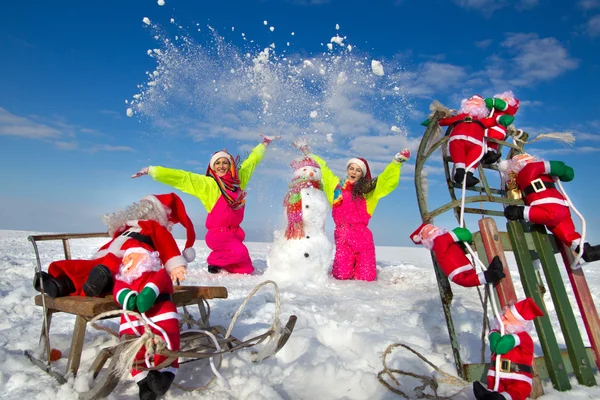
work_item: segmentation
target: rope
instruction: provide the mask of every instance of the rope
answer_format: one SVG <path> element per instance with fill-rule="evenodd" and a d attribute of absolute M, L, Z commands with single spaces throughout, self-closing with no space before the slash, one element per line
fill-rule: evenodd
<path fill-rule="evenodd" d="M 471 383 L 447 373 L 441 370 L 422 355 L 407 345 L 400 343 L 396 343 L 388 346 L 383 354 L 383 370 L 378 373 L 378 380 L 391 391 L 408 399 L 420 398 L 444 400 L 450 400 L 464 390 L 464 387 L 472 385 Z M 410 351 L 430 366 L 442 376 L 441 382 L 456 386 L 464 386 L 461 390 L 450 396 L 442 396 L 438 395 L 437 390 L 439 386 L 436 378 L 396 369 L 390 369 L 387 364 L 387 357 L 395 347 L 401 347 Z M 386 382 L 383 376 L 387 375 L 397 386 L 401 386 L 400 382 L 393 376 L 395 374 L 410 376 L 421 380 L 424 384 L 415 388 L 414 391 L 416 396 L 410 396 L 399 389 Z M 423 392 L 428 387 L 432 389 L 433 395 Z"/>
<path fill-rule="evenodd" d="M 582 224 L 582 228 L 581 237 L 579 245 L 579 250 L 571 266 L 569 267 L 573 270 L 581 268 L 578 264 L 583 254 L 586 232 L 586 223 L 585 219 L 581 213 L 577 209 L 570 199 L 568 195 L 564 189 L 559 179 L 555 177 L 554 180 L 557 185 L 565 198 L 565 199 L 569 205 L 575 213 L 580 219 Z"/>
<path fill-rule="evenodd" d="M 119 333 L 107 327 L 100 326 L 96 323 L 98 320 L 123 314 L 138 336 L 136 339 L 128 340 L 122 343 L 126 347 L 121 352 L 115 373 L 122 377 L 126 376 L 134 364 L 136 356 L 142 347 L 146 348 L 145 358 L 148 369 L 160 369 L 171 363 L 175 358 L 181 356 L 190 357 L 189 352 L 173 351 L 167 335 L 160 327 L 152 322 L 146 315 L 124 309 L 109 311 L 99 314 L 90 321 L 92 328 L 107 332 L 116 337 L 120 337 Z M 279 320 L 280 306 L 279 290 L 276 282 L 268 280 L 257 285 L 245 299 L 234 315 L 224 338 L 225 339 L 230 337 L 234 325 L 243 309 L 260 288 L 268 284 L 273 284 L 275 291 L 275 300 L 276 304 L 275 317 L 270 329 L 253 345 L 263 342 L 267 334 L 268 341 L 263 349 L 254 355 L 254 361 L 261 361 L 272 355 L 284 330 Z M 221 366 L 224 351 L 221 347 L 216 336 L 212 332 L 202 329 L 185 330 L 181 333 L 193 332 L 207 335 L 215 347 L 214 353 L 219 353 L 220 358 L 217 366 L 215 366 L 213 357 L 208 357 L 213 375 L 207 384 L 194 388 L 186 388 L 174 383 L 180 389 L 190 391 L 205 389 L 216 377 L 224 383 L 226 387 L 230 389 L 228 382 L 218 371 Z M 186 323 L 204 327 L 204 323 L 196 320 L 186 311 L 185 315 L 181 317 L 180 326 Z M 151 355 L 168 353 L 169 358 L 157 366 L 150 362 Z M 134 316 L 143 324 L 144 330 L 142 334 L 131 324 L 130 315 Z M 165 339 L 151 331 L 150 326 L 155 328 L 164 335 Z M 127 297 L 123 303 L 127 305 Z M 207 314 L 210 315 L 210 307 Z"/>

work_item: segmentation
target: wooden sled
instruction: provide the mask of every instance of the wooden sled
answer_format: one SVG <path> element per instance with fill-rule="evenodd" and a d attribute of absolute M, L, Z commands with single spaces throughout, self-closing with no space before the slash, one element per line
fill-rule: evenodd
<path fill-rule="evenodd" d="M 76 376 L 79 370 L 88 322 L 107 312 L 122 310 L 120 306 L 114 301 L 111 295 L 104 297 L 94 297 L 72 296 L 52 298 L 46 295 L 36 295 L 35 304 L 44 308 L 44 315 L 40 340 L 43 349 L 41 358 L 31 351 L 25 351 L 25 355 L 36 365 L 55 378 L 62 384 L 67 383 L 67 376 Z M 223 326 L 212 326 L 209 321 L 210 307 L 207 300 L 227 298 L 228 294 L 226 287 L 188 286 L 175 286 L 172 298 L 180 313 L 190 320 L 190 315 L 185 306 L 198 304 L 200 319 L 193 322 L 202 330 L 210 332 L 216 339 L 218 346 L 205 334 L 194 332 L 187 332 L 182 329 L 180 351 L 174 352 L 165 349 L 159 353 L 169 358 L 163 364 L 168 365 L 176 358 L 180 359 L 180 364 L 218 356 L 244 348 L 255 346 L 277 334 L 273 328 L 258 336 L 242 341 L 229 334 Z M 115 374 L 120 353 L 132 337 L 121 338 L 117 345 L 102 349 L 90 367 L 93 382 L 87 392 L 80 393 L 79 398 L 83 400 L 99 399 L 108 396 L 118 384 L 120 377 Z M 75 316 L 75 321 L 69 355 L 65 372 L 61 374 L 51 367 L 49 332 L 53 314 L 60 312 L 67 313 Z M 65 259 L 71 259 L 69 239 L 108 237 L 107 233 L 88 233 L 86 234 L 65 234 L 31 235 L 28 239 L 32 242 L 35 252 L 38 271 L 42 271 L 37 242 L 41 241 L 62 240 Z M 263 359 L 275 354 L 285 345 L 295 326 L 296 316 L 292 315 L 285 326 L 279 333 L 277 342 L 270 354 L 266 355 Z M 121 317 L 119 313 L 105 318 Z M 151 369 L 160 369 L 161 365 Z"/>

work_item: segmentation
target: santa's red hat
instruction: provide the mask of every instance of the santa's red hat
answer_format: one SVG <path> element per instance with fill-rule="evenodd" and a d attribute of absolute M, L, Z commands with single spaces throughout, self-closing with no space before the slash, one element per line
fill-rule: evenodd
<path fill-rule="evenodd" d="M 526 321 L 530 321 L 539 316 L 543 316 L 544 314 L 542 310 L 538 306 L 533 299 L 529 298 L 525 299 L 514 304 L 510 307 L 510 311 L 517 320 L 523 323 L 526 323 Z"/>
<path fill-rule="evenodd" d="M 190 262 L 194 260 L 196 255 L 195 249 L 193 248 L 196 237 L 193 224 L 186 211 L 183 201 L 174 193 L 168 193 L 170 194 L 149 195 L 144 198 L 154 202 L 158 201 L 161 205 L 166 214 L 168 221 L 175 224 L 180 223 L 186 230 L 186 240 L 185 247 L 182 254 L 186 261 Z"/>
<path fill-rule="evenodd" d="M 420 234 L 424 227 L 431 224 L 424 222 L 426 223 L 421 224 L 410 236 L 411 240 L 416 244 L 420 244 L 422 243 L 422 239 L 420 235 Z"/>
<path fill-rule="evenodd" d="M 359 166 L 364 174 L 362 176 L 368 179 L 369 180 L 373 179 L 372 178 L 369 166 L 367 160 L 363 158 L 357 157 L 359 158 L 352 158 L 347 161 L 346 167 L 347 169 L 350 164 L 355 164 Z"/>

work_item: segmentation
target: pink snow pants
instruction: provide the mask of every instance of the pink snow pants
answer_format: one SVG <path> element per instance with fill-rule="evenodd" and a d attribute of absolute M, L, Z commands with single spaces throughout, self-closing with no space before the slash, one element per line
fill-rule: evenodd
<path fill-rule="evenodd" d="M 222 268 L 231 273 L 246 274 L 251 274 L 254 270 L 249 254 L 248 250 L 242 242 L 245 237 L 245 233 L 241 227 L 235 228 L 214 228 L 209 230 L 206 235 L 205 240 L 208 247 L 212 250 L 207 259 L 207 264 Z"/>
<path fill-rule="evenodd" d="M 374 281 L 376 278 L 376 266 L 375 249 L 372 234 L 366 225 L 362 224 L 347 224 L 336 226 L 334 234 L 336 249 L 332 271 L 333 275 L 336 279 L 343 280 L 353 279 L 367 281 Z"/>

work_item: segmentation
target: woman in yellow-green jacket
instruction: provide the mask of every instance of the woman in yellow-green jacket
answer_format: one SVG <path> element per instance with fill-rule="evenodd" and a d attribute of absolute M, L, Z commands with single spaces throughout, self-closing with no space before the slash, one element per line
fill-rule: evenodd
<path fill-rule="evenodd" d="M 207 259 L 209 273 L 217 273 L 222 269 L 232 273 L 251 274 L 254 270 L 247 248 L 243 243 L 246 234 L 240 225 L 244 217 L 246 188 L 255 169 L 262 159 L 266 149 L 271 141 L 279 139 L 278 137 L 263 136 L 263 142 L 256 146 L 238 168 L 239 156 L 235 158 L 226 151 L 222 150 L 213 154 L 207 169 L 206 175 L 201 175 L 187 171 L 167 168 L 159 166 L 149 166 L 132 176 L 134 178 L 148 174 L 155 180 L 166 184 L 196 197 L 201 201 L 208 213 L 206 221 L 207 233 L 205 239 L 207 246 L 212 250 Z"/>

